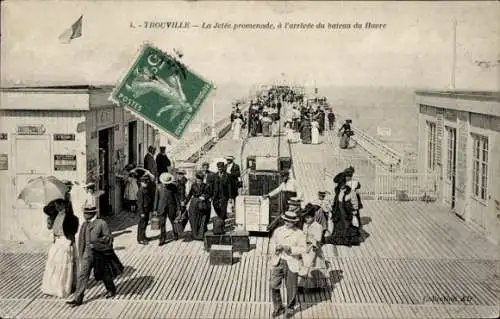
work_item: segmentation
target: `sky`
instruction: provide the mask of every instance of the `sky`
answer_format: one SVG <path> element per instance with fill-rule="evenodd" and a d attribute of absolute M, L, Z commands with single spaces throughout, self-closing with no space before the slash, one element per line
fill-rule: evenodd
<path fill-rule="evenodd" d="M 375 86 L 444 89 L 449 87 L 453 52 L 453 20 L 457 20 L 457 50 L 455 88 L 459 89 L 498 90 L 500 66 L 487 69 L 476 66 L 475 61 L 495 61 L 499 60 L 500 22 L 500 5 L 496 2 L 286 2 L 232 2 L 94 1 L 40 1 L 8 0 L 2 2 L 1 23 L 1 85 L 92 84 L 115 84 L 130 66 L 142 43 L 148 41 L 160 48 L 171 52 L 174 47 L 184 52 L 183 62 L 217 85 L 230 84 L 248 85 L 285 79 L 295 83 L 338 86 Z M 185 29 L 157 29 L 131 28 L 129 24 L 140 25 L 144 21 L 188 21 L 194 25 L 222 23 L 324 23 L 373 23 L 386 24 L 385 29 L 246 30 L 230 30 L 193 28 Z M 83 14 L 83 35 L 69 44 L 61 44 L 57 38 Z"/>

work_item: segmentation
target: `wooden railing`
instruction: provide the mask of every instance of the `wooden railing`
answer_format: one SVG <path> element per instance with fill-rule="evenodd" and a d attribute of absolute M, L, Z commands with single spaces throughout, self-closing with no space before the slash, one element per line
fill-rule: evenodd
<path fill-rule="evenodd" d="M 377 164 L 385 169 L 390 172 L 397 171 L 401 169 L 404 156 L 398 152 L 389 147 L 382 142 L 374 138 L 368 134 L 351 124 L 351 128 L 355 134 L 351 138 L 361 147 L 368 153 L 372 156 L 372 158 Z M 345 121 L 345 118 L 338 117 L 339 125 Z"/>
<path fill-rule="evenodd" d="M 400 173 L 396 172 L 391 173 L 385 172 L 377 172 L 376 174 L 364 175 L 354 175 L 354 179 L 358 180 L 361 184 L 361 188 L 358 192 L 364 199 L 387 200 L 410 201 L 435 201 L 438 195 L 438 183 L 439 179 L 437 174 Z M 334 188 L 333 175 L 328 175 L 329 183 L 330 187 Z"/>
<path fill-rule="evenodd" d="M 203 125 L 199 132 L 189 135 L 172 148 L 171 153 L 176 161 L 181 162 L 195 161 L 203 156 L 212 146 L 230 130 L 231 124 L 229 116 L 216 122 L 215 125 L 209 124 Z M 215 132 L 216 137 L 211 136 L 213 127 Z M 245 107 L 242 111 L 246 109 Z"/>

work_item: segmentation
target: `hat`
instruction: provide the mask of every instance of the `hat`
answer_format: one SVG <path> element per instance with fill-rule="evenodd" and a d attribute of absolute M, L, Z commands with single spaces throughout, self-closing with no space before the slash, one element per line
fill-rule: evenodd
<path fill-rule="evenodd" d="M 90 182 L 82 185 L 83 188 L 87 188 L 93 186 L 95 186 L 95 183 L 94 182 Z"/>
<path fill-rule="evenodd" d="M 151 181 L 151 179 L 149 175 L 145 174 L 139 179 L 142 181 Z"/>
<path fill-rule="evenodd" d="M 319 191 L 318 194 L 320 196 L 326 196 L 326 191 Z"/>
<path fill-rule="evenodd" d="M 344 170 L 344 174 L 347 176 L 348 176 L 352 177 L 355 171 L 355 169 L 351 166 L 349 167 Z"/>
<path fill-rule="evenodd" d="M 97 209 L 94 205 L 94 207 L 85 207 L 83 212 L 84 214 L 93 215 L 97 213 Z"/>
<path fill-rule="evenodd" d="M 205 162 L 202 163 L 202 166 L 210 166 L 210 163 L 205 161 Z"/>
<path fill-rule="evenodd" d="M 217 162 L 217 167 L 220 168 L 225 166 L 225 163 L 223 162 Z"/>
<path fill-rule="evenodd" d="M 299 218 L 296 212 L 298 210 L 287 210 L 281 217 L 282 219 L 289 222 L 293 222 L 294 223 L 299 222 Z"/>
<path fill-rule="evenodd" d="M 334 177 L 333 181 L 337 184 L 346 182 L 345 181 L 345 179 L 346 175 L 345 172 L 342 172 L 338 174 Z"/>
<path fill-rule="evenodd" d="M 170 184 L 174 182 L 174 176 L 172 174 L 168 173 L 165 172 L 160 175 L 159 179 L 162 184 Z"/>
<path fill-rule="evenodd" d="M 177 174 L 181 174 L 182 175 L 186 174 L 186 171 L 182 169 L 177 169 L 176 172 Z"/>
<path fill-rule="evenodd" d="M 65 183 L 65 185 L 70 187 L 73 186 L 73 182 L 72 182 L 68 180 L 64 180 L 62 181 L 64 185 Z"/>
<path fill-rule="evenodd" d="M 164 146 L 160 146 L 160 151 L 162 151 L 166 150 L 166 147 Z"/>
<path fill-rule="evenodd" d="M 196 172 L 195 177 L 198 179 L 204 179 L 204 173 L 199 171 L 200 172 Z"/>
<path fill-rule="evenodd" d="M 234 160 L 235 158 L 235 157 L 231 155 L 229 155 L 225 156 L 225 159 L 228 160 Z"/>
<path fill-rule="evenodd" d="M 300 207 L 301 205 L 302 200 L 299 199 L 295 197 L 293 198 L 292 198 L 288 200 L 288 204 L 292 206 L 296 206 Z"/>
<path fill-rule="evenodd" d="M 285 170 L 280 171 L 280 176 L 289 176 L 290 174 L 289 170 L 285 169 Z"/>

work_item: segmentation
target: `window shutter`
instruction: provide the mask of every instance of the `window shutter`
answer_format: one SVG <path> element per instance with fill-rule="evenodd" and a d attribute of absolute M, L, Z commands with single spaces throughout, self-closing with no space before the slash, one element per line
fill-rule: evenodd
<path fill-rule="evenodd" d="M 436 164 L 438 165 L 442 165 L 442 144 L 444 125 L 444 114 L 443 109 L 437 109 L 437 121 L 436 128 L 437 132 L 436 147 Z"/>

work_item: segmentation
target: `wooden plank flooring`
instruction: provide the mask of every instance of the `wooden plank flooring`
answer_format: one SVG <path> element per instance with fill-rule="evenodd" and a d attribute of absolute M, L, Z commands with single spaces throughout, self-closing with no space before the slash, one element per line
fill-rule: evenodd
<path fill-rule="evenodd" d="M 330 266 L 326 289 L 298 294 L 299 306 L 294 318 L 497 318 L 500 303 L 497 284 L 500 263 L 497 253 L 498 247 L 490 243 L 465 224 L 457 220 L 438 205 L 415 202 L 366 201 L 362 214 L 365 230 L 369 235 L 359 247 L 336 247 L 327 244 L 322 248 Z M 114 229 L 116 252 L 126 267 L 125 273 L 116 280 L 118 295 L 112 300 L 103 299 L 105 291 L 101 284 L 91 281 L 85 297 L 86 303 L 77 309 L 70 309 L 59 299 L 42 295 L 40 288 L 48 243 L 0 243 L 0 317 L 35 318 L 270 318 L 272 308 L 269 287 L 269 253 L 272 249 L 267 238 L 254 236 L 250 240 L 252 251 L 240 254 L 232 266 L 211 266 L 202 242 L 179 240 L 158 248 L 155 240 L 146 246 L 136 245 L 137 220 L 131 216 L 119 215 L 110 223 Z M 304 152 L 299 144 L 291 146 L 297 180 L 308 192 L 307 197 L 313 199 L 318 189 L 325 187 L 317 170 L 319 153 L 324 152 L 324 160 L 334 147 L 326 143 L 314 146 L 306 145 L 310 151 Z M 225 138 L 206 157 L 233 152 L 240 146 Z M 464 299 L 456 301 L 428 300 L 434 297 Z M 158 236 L 158 232 L 148 230 L 148 237 Z"/>

